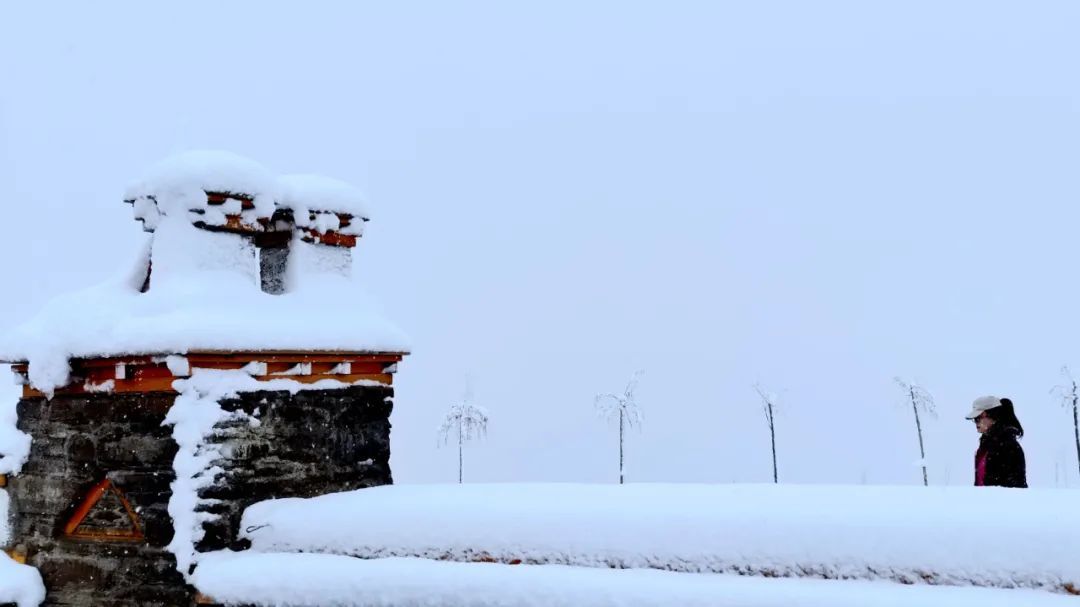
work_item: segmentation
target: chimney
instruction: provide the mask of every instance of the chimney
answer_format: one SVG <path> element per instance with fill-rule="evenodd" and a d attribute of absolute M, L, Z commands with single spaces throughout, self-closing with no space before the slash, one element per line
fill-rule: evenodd
<path fill-rule="evenodd" d="M 196 595 L 189 576 L 203 552 L 245 548 L 239 525 L 245 507 L 273 497 L 306 497 L 390 483 L 390 421 L 397 364 L 408 352 L 407 339 L 372 306 L 351 275 L 352 252 L 369 216 L 362 197 L 349 185 L 319 176 L 278 178 L 250 160 L 222 152 L 189 153 L 164 161 L 124 196 L 151 237 L 145 280 L 114 281 L 59 298 L 31 321 L 0 337 L 0 361 L 10 362 L 23 388 L 17 429 L 32 437 L 19 472 L 5 478 L 11 498 L 12 533 L 8 546 L 41 571 L 50 605 L 190 604 Z"/>

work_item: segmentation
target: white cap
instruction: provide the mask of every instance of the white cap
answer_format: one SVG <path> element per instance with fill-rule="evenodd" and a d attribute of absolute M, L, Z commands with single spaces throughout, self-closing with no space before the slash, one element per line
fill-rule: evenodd
<path fill-rule="evenodd" d="M 976 399 L 973 403 L 971 412 L 966 417 L 966 419 L 974 419 L 987 410 L 1001 406 L 1002 404 L 1001 400 L 997 397 L 991 396 L 984 396 Z"/>

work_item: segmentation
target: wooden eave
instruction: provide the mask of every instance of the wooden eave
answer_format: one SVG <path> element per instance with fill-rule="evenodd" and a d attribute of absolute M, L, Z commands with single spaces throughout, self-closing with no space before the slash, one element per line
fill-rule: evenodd
<path fill-rule="evenodd" d="M 301 237 L 304 242 L 347 248 L 354 248 L 358 240 L 358 236 L 349 234 L 344 234 L 337 231 L 319 232 L 315 230 L 307 228 L 301 228 Z"/>
<path fill-rule="evenodd" d="M 172 370 L 166 362 L 167 355 L 118 356 L 71 360 L 72 382 L 56 390 L 56 394 L 175 392 L 173 382 L 190 376 L 194 369 L 245 370 L 256 380 L 290 379 L 302 383 L 313 383 L 323 380 L 335 380 L 348 384 L 364 381 L 392 385 L 397 363 L 408 353 L 380 352 L 302 352 L 290 351 L 224 352 L 204 351 L 175 356 L 186 359 L 186 364 L 173 365 Z M 12 363 L 12 370 L 22 381 L 24 398 L 42 397 L 46 395 L 30 385 L 28 379 L 29 364 L 24 361 Z"/>
<path fill-rule="evenodd" d="M 355 218 L 352 214 L 332 211 L 314 210 L 310 212 L 310 221 L 315 221 L 318 215 L 336 215 L 339 223 L 338 229 L 334 230 L 323 231 L 310 227 L 298 227 L 302 239 L 306 242 L 346 248 L 354 248 L 357 244 L 359 236 L 355 234 L 347 234 L 340 231 L 352 225 L 355 220 L 366 222 L 366 218 Z"/>
<path fill-rule="evenodd" d="M 212 206 L 221 205 L 225 204 L 230 198 L 240 202 L 242 209 L 249 210 L 255 208 L 252 196 L 243 193 L 206 191 L 207 203 Z"/>

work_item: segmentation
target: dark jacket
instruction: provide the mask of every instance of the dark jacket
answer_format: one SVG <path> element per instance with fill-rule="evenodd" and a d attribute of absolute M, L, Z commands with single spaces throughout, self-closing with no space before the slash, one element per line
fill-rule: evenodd
<path fill-rule="evenodd" d="M 985 456 L 985 473 L 982 484 L 986 486 L 995 486 L 1019 488 L 1027 488 L 1025 455 L 1018 439 L 1019 432 L 1013 427 L 995 425 L 981 437 L 980 444 L 975 456 L 976 468 L 976 483 L 978 479 L 979 460 Z"/>

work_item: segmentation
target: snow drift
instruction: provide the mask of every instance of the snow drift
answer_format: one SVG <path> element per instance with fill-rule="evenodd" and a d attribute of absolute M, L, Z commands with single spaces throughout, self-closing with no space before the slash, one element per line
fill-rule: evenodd
<path fill-rule="evenodd" d="M 635 484 L 631 485 L 507 484 L 503 485 L 388 486 L 305 499 L 272 500 L 252 505 L 243 516 L 242 533 L 252 541 L 252 550 L 266 552 L 316 552 L 366 557 L 416 557 L 460 561 L 488 560 L 505 563 L 552 564 L 610 568 L 651 568 L 682 572 L 734 573 L 775 577 L 886 580 L 915 583 L 1065 590 L 1080 588 L 1080 525 L 1075 524 L 1080 492 L 967 488 Z"/>
<path fill-rule="evenodd" d="M 0 550 L 0 604 L 14 603 L 19 607 L 35 607 L 44 601 L 46 593 L 40 574 L 35 568 L 17 563 Z"/>
<path fill-rule="evenodd" d="M 1074 598 L 1029 590 L 915 586 L 884 582 L 769 579 L 727 575 L 680 573 L 650 570 L 617 570 L 546 565 L 540 566 L 450 562 L 397 558 L 366 560 L 332 555 L 235 553 L 209 553 L 192 578 L 201 592 L 222 603 L 306 607 L 356 606 L 375 607 L 437 606 L 442 607 L 511 606 L 515 607 L 588 606 L 650 607 L 668 605 L 714 607 L 956 607 L 967 604 L 982 607 L 1065 607 L 1076 604 Z"/>
<path fill-rule="evenodd" d="M 0 366 L 0 474 L 16 474 L 21 471 L 22 465 L 26 462 L 32 441 L 29 435 L 20 431 L 17 426 L 17 405 L 21 388 L 13 384 L 13 379 L 7 366 Z M 6 519 L 0 519 L 0 543 L 3 539 Z M 5 493 L 0 489 L 0 494 Z"/>

